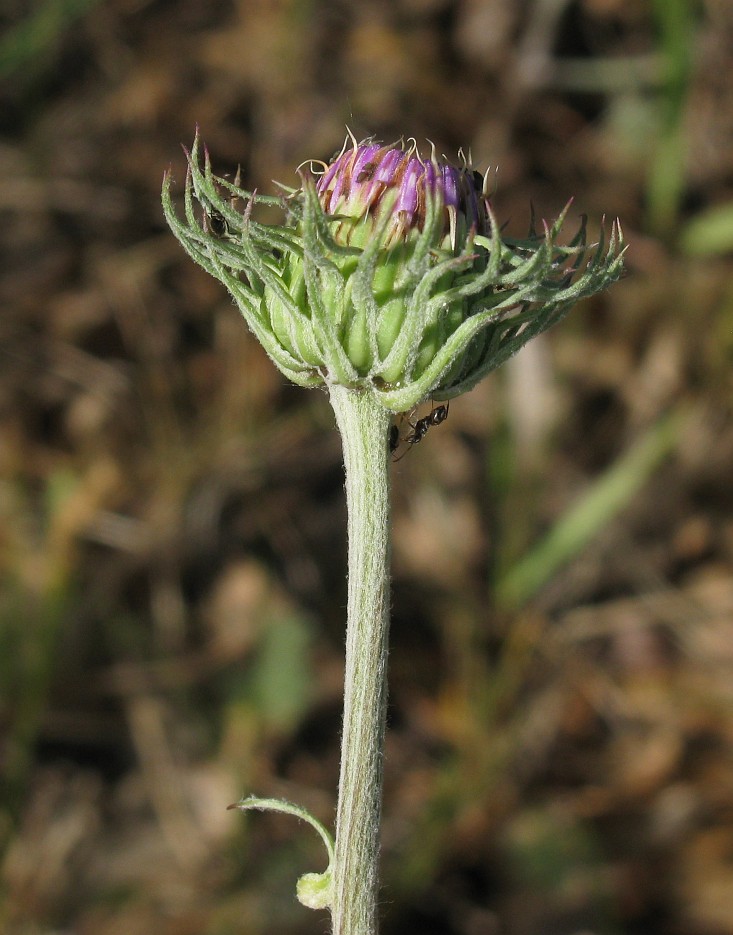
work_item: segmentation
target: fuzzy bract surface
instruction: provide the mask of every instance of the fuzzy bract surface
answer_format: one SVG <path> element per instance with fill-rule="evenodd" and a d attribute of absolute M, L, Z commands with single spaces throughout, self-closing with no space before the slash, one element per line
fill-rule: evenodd
<path fill-rule="evenodd" d="M 382 407 L 394 412 L 407 411 L 428 397 L 443 401 L 465 392 L 534 337 L 562 318 L 579 299 L 602 290 L 621 276 L 623 245 L 618 223 L 596 243 L 588 246 L 585 219 L 567 244 L 560 237 L 568 209 L 538 232 L 533 221 L 525 239 L 504 238 L 492 211 L 484 178 L 462 159 L 459 165 L 420 155 L 416 146 L 349 141 L 329 163 L 310 163 L 299 170 L 300 185 L 277 196 L 264 196 L 242 189 L 237 182 L 216 175 L 197 135 L 190 153 L 182 217 L 174 210 L 169 173 L 163 183 L 163 206 L 169 226 L 192 258 L 226 286 L 250 327 L 277 367 L 300 386 L 337 385 L 372 394 Z M 281 211 L 279 223 L 263 223 L 258 214 L 264 206 Z"/>

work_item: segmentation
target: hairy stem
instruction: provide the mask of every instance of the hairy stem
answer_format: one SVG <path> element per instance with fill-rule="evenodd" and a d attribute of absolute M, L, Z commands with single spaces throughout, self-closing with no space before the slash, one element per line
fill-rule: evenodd
<path fill-rule="evenodd" d="M 334 859 L 332 917 L 334 935 L 376 935 L 378 928 L 377 909 L 379 842 L 382 790 L 382 765 L 385 728 L 389 618 L 389 581 L 390 519 L 388 434 L 391 415 L 378 405 L 371 395 L 332 385 L 329 392 L 343 444 L 348 514 L 348 608 L 344 705 L 341 764 Z"/>

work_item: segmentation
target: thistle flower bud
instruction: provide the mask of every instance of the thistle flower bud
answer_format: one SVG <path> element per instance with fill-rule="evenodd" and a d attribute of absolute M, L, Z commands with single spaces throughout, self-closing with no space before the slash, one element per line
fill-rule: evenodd
<path fill-rule="evenodd" d="M 333 236 L 338 241 L 363 247 L 380 229 L 380 221 L 386 225 L 382 235 L 382 246 L 387 249 L 416 239 L 425 228 L 428 197 L 436 198 L 442 203 L 443 216 L 436 232 L 436 246 L 454 253 L 466 245 L 469 232 L 484 234 L 489 233 L 489 218 L 482 177 L 477 173 L 436 162 L 434 156 L 425 163 L 413 148 L 406 153 L 402 148 L 366 143 L 342 151 L 326 169 L 316 185 L 319 199 L 325 213 L 342 219 Z"/>
<path fill-rule="evenodd" d="M 169 225 L 189 254 L 227 287 L 254 334 L 283 373 L 301 386 L 338 384 L 372 394 L 382 407 L 394 412 L 406 411 L 425 399 L 447 400 L 469 389 L 532 338 L 560 319 L 579 299 L 603 289 L 622 275 L 622 239 L 618 222 L 613 225 L 609 241 L 587 246 L 585 219 L 573 239 L 564 247 L 557 242 L 568 208 L 538 235 L 533 222 L 524 240 L 503 238 L 487 197 L 484 179 L 465 162 L 459 166 L 420 156 L 414 143 L 408 146 L 348 141 L 330 164 L 311 163 L 300 169 L 300 186 L 275 199 L 244 191 L 237 184 L 213 175 L 208 153 L 201 154 L 198 135 L 190 152 L 183 220 L 173 210 L 168 173 L 163 184 L 163 206 Z M 265 225 L 253 218 L 255 206 L 278 205 L 285 215 L 280 225 Z"/>

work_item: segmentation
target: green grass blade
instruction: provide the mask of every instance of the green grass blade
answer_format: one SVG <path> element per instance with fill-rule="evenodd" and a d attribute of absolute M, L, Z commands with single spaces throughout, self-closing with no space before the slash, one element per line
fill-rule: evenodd
<path fill-rule="evenodd" d="M 677 444 L 684 419 L 684 411 L 674 410 L 660 419 L 630 450 L 620 457 L 558 521 L 543 540 L 513 566 L 498 582 L 496 592 L 497 605 L 504 610 L 515 609 L 530 600 L 537 592 L 560 568 L 571 560 L 625 507 Z"/>

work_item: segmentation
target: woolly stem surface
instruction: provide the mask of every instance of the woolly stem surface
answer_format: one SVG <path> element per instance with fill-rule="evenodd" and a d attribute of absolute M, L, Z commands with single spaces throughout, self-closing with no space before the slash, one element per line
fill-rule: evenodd
<path fill-rule="evenodd" d="M 329 393 L 343 444 L 348 515 L 348 605 L 344 705 L 341 762 L 334 859 L 332 917 L 334 935 L 377 935 L 377 902 L 379 874 L 379 833 L 382 793 L 382 766 L 385 729 L 389 619 L 390 503 L 388 435 L 391 415 L 377 404 L 370 394 L 332 385 Z"/>

